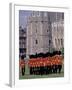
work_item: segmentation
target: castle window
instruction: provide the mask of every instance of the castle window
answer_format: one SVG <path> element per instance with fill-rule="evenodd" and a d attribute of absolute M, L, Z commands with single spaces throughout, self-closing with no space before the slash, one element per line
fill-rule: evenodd
<path fill-rule="evenodd" d="M 45 22 L 43 21 L 42 19 L 41 23 Z"/>
<path fill-rule="evenodd" d="M 47 31 L 48 33 L 48 28 Z"/>
<path fill-rule="evenodd" d="M 51 40 L 49 40 L 49 46 L 51 44 Z"/>
<path fill-rule="evenodd" d="M 55 44 L 57 47 L 57 39 L 55 39 Z"/>
<path fill-rule="evenodd" d="M 61 38 L 61 45 L 63 45 L 63 40 Z"/>
<path fill-rule="evenodd" d="M 58 39 L 58 45 L 60 45 L 60 39 Z"/>
<path fill-rule="evenodd" d="M 40 16 L 40 14 L 38 10 L 37 12 L 37 16 Z"/>
<path fill-rule="evenodd" d="M 36 44 L 38 44 L 38 40 L 36 40 Z"/>

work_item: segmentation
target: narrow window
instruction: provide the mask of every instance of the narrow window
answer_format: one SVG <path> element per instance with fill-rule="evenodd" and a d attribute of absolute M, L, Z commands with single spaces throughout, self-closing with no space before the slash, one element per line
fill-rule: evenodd
<path fill-rule="evenodd" d="M 51 44 L 51 40 L 49 40 L 49 46 Z"/>
<path fill-rule="evenodd" d="M 38 40 L 36 40 L 36 44 L 38 44 Z"/>
<path fill-rule="evenodd" d="M 60 39 L 58 39 L 58 45 L 60 45 Z"/>
<path fill-rule="evenodd" d="M 38 10 L 37 15 L 38 17 L 40 14 Z"/>
<path fill-rule="evenodd" d="M 48 28 L 47 31 L 48 33 Z"/>
<path fill-rule="evenodd" d="M 57 47 L 57 39 L 55 39 L 55 44 Z"/>
<path fill-rule="evenodd" d="M 63 40 L 61 38 L 61 45 L 63 45 Z"/>

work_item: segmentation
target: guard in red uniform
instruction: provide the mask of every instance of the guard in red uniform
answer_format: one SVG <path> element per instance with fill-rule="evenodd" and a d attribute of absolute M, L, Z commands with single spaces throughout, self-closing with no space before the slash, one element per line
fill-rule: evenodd
<path fill-rule="evenodd" d="M 25 61 L 24 60 L 20 60 L 19 62 L 21 70 L 22 76 L 25 75 Z"/>

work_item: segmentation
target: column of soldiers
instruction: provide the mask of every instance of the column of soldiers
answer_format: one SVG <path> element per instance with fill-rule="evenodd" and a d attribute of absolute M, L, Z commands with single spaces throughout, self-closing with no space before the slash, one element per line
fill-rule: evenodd
<path fill-rule="evenodd" d="M 45 75 L 55 73 L 61 73 L 62 66 L 63 62 L 62 64 L 63 60 L 62 62 L 63 57 L 62 56 L 57 54 L 58 55 L 50 55 L 52 56 L 48 55 L 48 56 L 39 55 L 39 56 L 38 58 L 36 53 L 36 56 L 29 57 L 31 58 L 28 60 L 28 64 L 27 62 L 26 65 L 27 63 L 29 67 L 29 71 L 30 75 Z M 19 62 L 19 64 L 21 71 L 22 76 L 25 75 L 25 64 L 25 60 L 24 59 L 20 59 Z M 42 56 L 43 56 L 43 57 L 42 58 Z"/>
<path fill-rule="evenodd" d="M 57 55 L 56 56 L 43 58 L 35 58 L 37 59 L 33 58 L 35 59 L 30 59 L 28 64 L 30 69 L 30 74 L 33 75 L 31 74 L 38 75 L 42 75 L 46 74 L 44 75 L 55 73 L 61 73 L 62 65 L 62 60 L 61 56 Z"/>

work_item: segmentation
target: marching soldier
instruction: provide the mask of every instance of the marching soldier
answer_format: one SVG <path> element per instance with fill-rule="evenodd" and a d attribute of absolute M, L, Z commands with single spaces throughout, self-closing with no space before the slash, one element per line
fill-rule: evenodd
<path fill-rule="evenodd" d="M 62 62 L 60 56 L 61 55 L 55 55 L 51 57 L 50 56 L 48 57 L 43 58 L 41 57 L 34 59 L 36 58 L 29 60 L 29 64 L 28 62 L 30 69 L 30 74 L 41 75 L 48 74 L 57 73 L 61 73 L 62 66 Z M 23 72 L 23 68 L 22 71 L 23 75 L 24 73 Z"/>
<path fill-rule="evenodd" d="M 25 75 L 25 61 L 24 60 L 20 60 L 19 64 L 20 62 L 20 64 L 22 76 Z"/>

